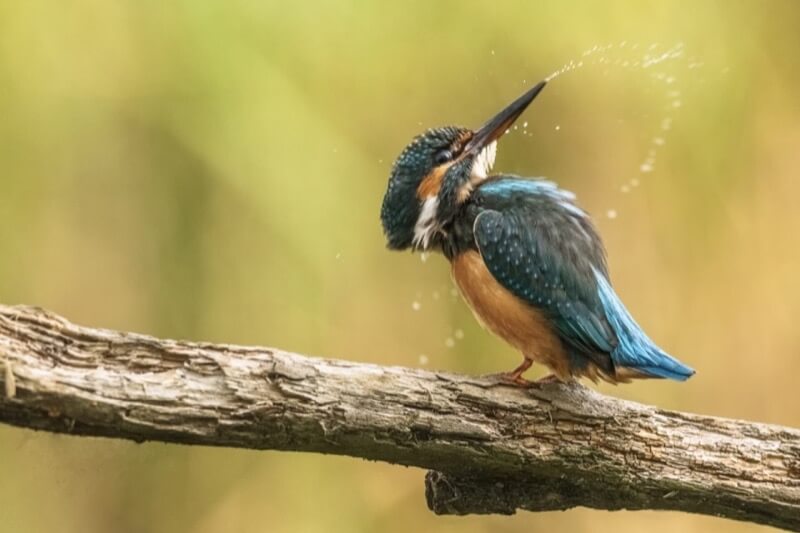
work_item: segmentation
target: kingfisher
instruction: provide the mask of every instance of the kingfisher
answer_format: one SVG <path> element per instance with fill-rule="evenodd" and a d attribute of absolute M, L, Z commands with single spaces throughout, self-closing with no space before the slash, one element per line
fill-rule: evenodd
<path fill-rule="evenodd" d="M 442 253 L 450 263 L 453 280 L 479 323 L 522 353 L 523 361 L 512 371 L 499 374 L 506 382 L 526 386 L 532 384 L 522 376 L 534 362 L 545 365 L 553 373 L 538 381 L 566 381 L 584 377 L 614 383 L 626 382 L 638 378 L 663 378 L 684 381 L 696 372 L 668 354 L 653 342 L 631 316 L 611 285 L 604 246 L 587 213 L 575 203 L 575 195 L 542 178 L 526 178 L 509 174 L 490 174 L 496 157 L 497 143 L 545 86 L 544 80 L 522 95 L 476 130 L 455 126 L 432 128 L 412 139 L 393 164 L 381 210 L 382 225 L 389 249 Z"/>

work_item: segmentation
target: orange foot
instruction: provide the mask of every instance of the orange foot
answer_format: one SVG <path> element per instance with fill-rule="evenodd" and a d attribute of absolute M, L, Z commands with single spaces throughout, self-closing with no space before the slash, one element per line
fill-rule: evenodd
<path fill-rule="evenodd" d="M 523 378 L 520 372 L 515 370 L 513 371 L 486 375 L 485 377 L 496 380 L 503 384 L 511 385 L 523 388 L 533 388 L 553 384 L 564 383 L 554 373 L 532 381 Z"/>
<path fill-rule="evenodd" d="M 534 385 L 538 382 L 532 382 L 522 377 L 522 374 L 530 368 L 533 362 L 531 359 L 525 358 L 521 364 L 512 371 L 489 375 L 488 377 L 494 378 L 504 383 L 526 388 Z"/>

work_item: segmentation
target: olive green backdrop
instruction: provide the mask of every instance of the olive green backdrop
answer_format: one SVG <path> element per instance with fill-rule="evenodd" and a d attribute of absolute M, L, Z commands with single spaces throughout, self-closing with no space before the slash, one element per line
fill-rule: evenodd
<path fill-rule="evenodd" d="M 270 345 L 304 353 L 478 374 L 511 369 L 520 356 L 479 328 L 462 302 L 453 296 L 447 265 L 440 257 L 390 253 L 384 247 L 378 213 L 391 162 L 413 135 L 430 126 L 452 123 L 476 126 L 536 81 L 574 60 L 576 68 L 554 79 L 500 146 L 497 169 L 552 178 L 577 193 L 605 236 L 615 286 L 652 338 L 699 371 L 689 383 L 645 382 L 601 391 L 666 407 L 799 426 L 800 214 L 796 206 L 800 187 L 800 2 L 785 1 L 567 2 L 369 2 L 0 0 L 0 302 L 44 305 L 79 323 L 189 339 Z M 343 458 L 70 438 L 0 427 L 0 532 L 175 532 L 548 531 L 754 531 L 757 527 L 673 513 L 576 511 L 508 517 L 435 517 L 425 509 L 422 471 Z M 675 56 L 644 67 L 670 49 Z"/>

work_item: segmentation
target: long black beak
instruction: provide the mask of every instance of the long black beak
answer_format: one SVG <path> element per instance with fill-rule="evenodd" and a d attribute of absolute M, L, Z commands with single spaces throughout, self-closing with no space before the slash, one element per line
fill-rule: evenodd
<path fill-rule="evenodd" d="M 463 153 L 475 154 L 488 145 L 503 135 L 524 111 L 544 87 L 547 81 L 542 81 L 517 99 L 477 130 L 465 147 Z"/>

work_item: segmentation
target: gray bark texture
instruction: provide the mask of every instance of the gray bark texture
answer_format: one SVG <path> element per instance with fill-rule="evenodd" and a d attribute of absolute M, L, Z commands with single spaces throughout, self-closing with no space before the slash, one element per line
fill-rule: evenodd
<path fill-rule="evenodd" d="M 0 306 L 0 422 L 21 427 L 69 434 L 204 445 L 338 454 L 429 469 L 426 479 L 427 506 L 438 514 L 513 513 L 518 509 L 533 511 L 563 510 L 578 506 L 609 510 L 628 509 L 672 510 L 718 516 L 800 531 L 800 430 L 670 411 L 607 397 L 578 384 L 548 384 L 526 389 L 505 385 L 491 379 L 307 357 L 270 348 L 162 340 L 143 335 L 80 327 L 40 308 Z"/>

